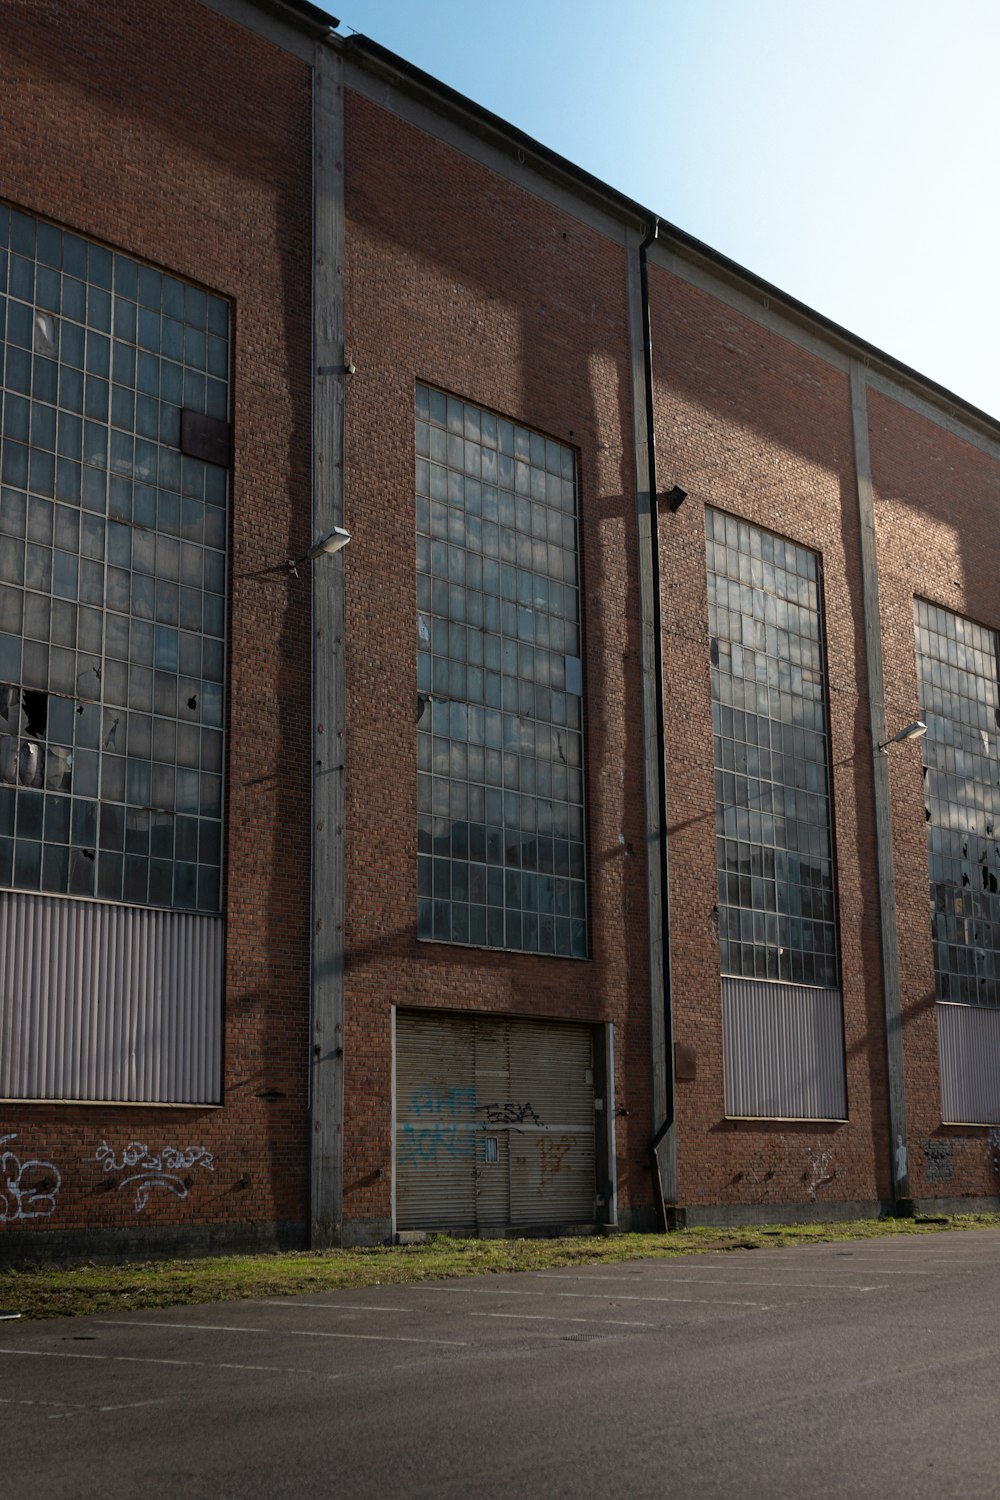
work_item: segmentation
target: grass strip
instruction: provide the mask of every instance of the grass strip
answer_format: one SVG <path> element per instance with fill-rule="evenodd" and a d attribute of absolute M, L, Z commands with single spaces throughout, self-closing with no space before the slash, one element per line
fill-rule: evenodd
<path fill-rule="evenodd" d="M 312 1293 L 341 1288 L 361 1288 L 465 1276 L 541 1270 L 560 1267 L 745 1251 L 763 1248 L 1000 1227 L 1000 1213 L 928 1218 L 867 1220 L 803 1225 L 772 1225 L 737 1228 L 692 1228 L 668 1234 L 620 1234 L 520 1239 L 466 1239 L 437 1235 L 420 1244 L 358 1249 L 212 1257 L 119 1264 L 84 1263 L 70 1267 L 32 1266 L 0 1270 L 0 1306 L 29 1318 L 77 1316 L 124 1309 L 144 1309 Z"/>

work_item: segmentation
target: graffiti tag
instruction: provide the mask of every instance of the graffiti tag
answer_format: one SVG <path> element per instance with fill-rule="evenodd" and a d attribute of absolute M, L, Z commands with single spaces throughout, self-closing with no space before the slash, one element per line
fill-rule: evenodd
<path fill-rule="evenodd" d="M 569 1156 L 572 1146 L 576 1145 L 576 1137 L 563 1135 L 559 1139 L 542 1137 L 538 1139 L 537 1145 L 539 1164 L 540 1190 L 545 1191 L 548 1180 L 562 1172 L 572 1172 L 572 1164 L 565 1159 Z"/>
<path fill-rule="evenodd" d="M 908 1171 L 908 1159 L 907 1148 L 902 1136 L 898 1135 L 895 1153 L 895 1180 L 899 1182 L 906 1178 Z"/>
<path fill-rule="evenodd" d="M 430 1116 L 437 1117 L 446 1116 L 451 1119 L 472 1119 L 475 1111 L 475 1090 L 464 1087 L 447 1087 L 435 1090 L 428 1088 L 416 1089 L 411 1093 L 410 1107 L 413 1114 L 418 1117 Z"/>
<path fill-rule="evenodd" d="M 407 1121 L 402 1127 L 399 1154 L 401 1161 L 414 1164 L 437 1163 L 439 1159 L 451 1159 L 472 1158 L 476 1153 L 476 1139 L 470 1126 L 436 1120 L 427 1126 L 415 1126 Z"/>
<path fill-rule="evenodd" d="M 120 1156 L 103 1140 L 95 1155 L 106 1173 L 129 1172 L 117 1184 L 118 1191 L 135 1186 L 134 1212 L 139 1213 L 146 1207 L 150 1192 L 157 1187 L 163 1188 L 181 1199 L 188 1197 L 190 1181 L 179 1174 L 195 1166 L 214 1172 L 214 1156 L 203 1146 L 180 1148 L 167 1144 L 154 1153 L 143 1142 L 131 1141 L 122 1151 Z"/>
<path fill-rule="evenodd" d="M 509 1100 L 477 1101 L 475 1088 L 445 1085 L 437 1088 L 426 1087 L 414 1089 L 410 1096 L 408 1113 L 410 1118 L 400 1124 L 398 1146 L 399 1162 L 420 1166 L 461 1159 L 488 1160 L 485 1139 L 479 1132 L 500 1126 L 545 1128 L 532 1103 Z"/>
<path fill-rule="evenodd" d="M 53 1163 L 33 1158 L 22 1161 L 14 1151 L 6 1150 L 0 1156 L 0 1221 L 50 1216 L 54 1211 L 61 1182 L 61 1174 Z M 16 1133 L 0 1137 L 0 1146 L 16 1139 Z"/>
<path fill-rule="evenodd" d="M 475 1112 L 482 1115 L 484 1124 L 521 1124 L 528 1123 L 541 1126 L 541 1120 L 529 1102 L 520 1104 L 508 1100 L 486 1103 L 476 1103 Z"/>
<path fill-rule="evenodd" d="M 817 1190 L 833 1181 L 836 1176 L 836 1171 L 831 1169 L 831 1163 L 832 1157 L 830 1152 L 814 1153 L 809 1151 L 811 1173 L 808 1189 L 808 1195 L 812 1202 L 816 1200 Z"/>

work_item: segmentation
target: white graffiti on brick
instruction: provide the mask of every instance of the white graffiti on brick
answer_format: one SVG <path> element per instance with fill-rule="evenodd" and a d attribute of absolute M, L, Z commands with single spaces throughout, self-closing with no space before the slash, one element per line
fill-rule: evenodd
<path fill-rule="evenodd" d="M 908 1176 L 908 1158 L 907 1147 L 902 1136 L 898 1134 L 895 1155 L 895 1178 L 898 1183 Z"/>
<path fill-rule="evenodd" d="M 0 1156 L 0 1221 L 46 1217 L 54 1212 L 61 1181 L 61 1174 L 53 1163 L 35 1158 L 23 1160 L 12 1150 L 4 1150 Z M 0 1136 L 0 1147 L 16 1139 L 16 1133 Z"/>
<path fill-rule="evenodd" d="M 123 1172 L 129 1174 L 116 1183 L 118 1191 L 135 1187 L 134 1212 L 139 1213 L 146 1207 L 150 1193 L 156 1187 L 162 1188 L 183 1199 L 188 1196 L 190 1180 L 181 1174 L 196 1166 L 208 1171 L 214 1171 L 214 1157 L 203 1145 L 179 1148 L 169 1144 L 152 1153 L 144 1142 L 133 1141 L 124 1147 L 120 1156 L 103 1140 L 96 1153 L 96 1159 L 101 1162 L 105 1173 Z"/>
<path fill-rule="evenodd" d="M 837 1174 L 831 1165 L 832 1159 L 832 1153 L 828 1152 L 816 1153 L 809 1149 L 810 1173 L 810 1179 L 808 1189 L 808 1196 L 814 1202 L 817 1197 L 817 1191 L 834 1180 Z"/>

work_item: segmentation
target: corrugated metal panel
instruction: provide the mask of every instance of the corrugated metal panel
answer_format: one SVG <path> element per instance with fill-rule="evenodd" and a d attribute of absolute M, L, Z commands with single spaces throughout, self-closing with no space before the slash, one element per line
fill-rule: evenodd
<path fill-rule="evenodd" d="M 938 1003 L 937 1008 L 943 1122 L 951 1124 L 1000 1124 L 1000 1011 L 990 1008 L 958 1004 Z"/>
<path fill-rule="evenodd" d="M 476 1228 L 475 1156 L 477 1125 L 475 1110 L 475 1034 L 468 1020 L 398 1012 L 396 1023 L 396 1187 L 397 1225 L 402 1229 L 454 1229 L 473 1233 Z"/>
<path fill-rule="evenodd" d="M 592 1222 L 595 1211 L 596 1158 L 592 1029 L 586 1026 L 502 1018 L 456 1017 L 400 1012 L 396 1020 L 396 1204 L 398 1228 L 479 1231 L 515 1225 Z"/>
<path fill-rule="evenodd" d="M 726 1115 L 761 1118 L 846 1119 L 842 1008 L 840 991 L 726 977 L 722 981 L 725 1100 Z"/>
<path fill-rule="evenodd" d="M 512 1023 L 511 1038 L 511 1101 L 527 1106 L 523 1123 L 511 1126 L 511 1224 L 538 1225 L 593 1222 L 595 1217 L 596 1159 L 593 1070 L 593 1033 L 590 1027 L 551 1022 Z"/>
<path fill-rule="evenodd" d="M 476 1231 L 506 1228 L 510 1223 L 510 1197 L 511 1193 L 510 1162 L 511 1141 L 509 1132 L 501 1129 L 484 1129 L 477 1138 L 475 1163 Z"/>
<path fill-rule="evenodd" d="M 510 1037 L 508 1023 L 502 1019 L 478 1018 L 472 1023 L 474 1046 L 474 1109 L 476 1128 L 474 1146 L 475 1226 L 478 1231 L 505 1228 L 510 1223 L 510 1170 L 509 1131 L 486 1119 L 488 1112 L 480 1109 L 482 1102 L 507 1098 L 510 1069 Z"/>
<path fill-rule="evenodd" d="M 218 1103 L 221 1096 L 221 1007 L 224 928 L 222 918 L 2 891 L 0 909 L 0 1097 L 16 1099 L 66 1099 L 177 1103 Z"/>

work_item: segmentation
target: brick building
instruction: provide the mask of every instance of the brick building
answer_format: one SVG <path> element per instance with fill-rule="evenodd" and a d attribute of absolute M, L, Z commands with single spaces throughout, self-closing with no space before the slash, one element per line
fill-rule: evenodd
<path fill-rule="evenodd" d="M 198 4 L 8 6 L 3 25 L 4 130 L 0 157 L 6 321 L 0 554 L 4 584 L 2 915 L 0 919 L 0 1123 L 5 1247 L 85 1235 L 89 1245 L 172 1244 L 211 1245 L 217 1226 L 250 1243 L 301 1223 L 308 1178 L 306 1131 L 309 946 L 309 596 L 284 563 L 310 545 L 312 39 L 282 47 Z"/>
<path fill-rule="evenodd" d="M 472 104 L 306 4 L 176 0 L 140 17 L 91 0 L 29 13 L 2 54 L 6 99 L 32 97 L 32 116 L 8 111 L 0 154 L 0 253 L 6 301 L 0 561 L 0 1254 L 384 1240 L 395 1233 L 820 1216 L 996 1199 L 1000 1042 L 996 525 L 999 425 L 709 250 Z M 919 719 L 927 734 L 878 748 Z"/>

